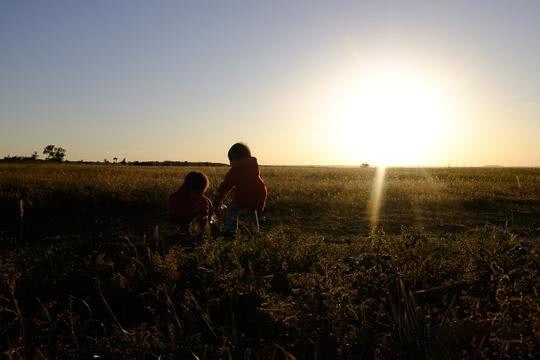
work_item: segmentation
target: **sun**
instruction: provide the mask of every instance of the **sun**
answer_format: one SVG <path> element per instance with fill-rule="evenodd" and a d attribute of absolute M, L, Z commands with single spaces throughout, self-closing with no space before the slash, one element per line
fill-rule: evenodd
<path fill-rule="evenodd" d="M 418 70 L 396 66 L 366 70 L 358 76 L 350 78 L 338 88 L 328 120 L 334 130 L 336 146 L 345 158 L 352 163 L 367 161 L 375 165 L 388 166 L 422 165 L 431 163 L 446 141 L 449 133 L 453 114 L 451 102 L 443 84 Z"/>

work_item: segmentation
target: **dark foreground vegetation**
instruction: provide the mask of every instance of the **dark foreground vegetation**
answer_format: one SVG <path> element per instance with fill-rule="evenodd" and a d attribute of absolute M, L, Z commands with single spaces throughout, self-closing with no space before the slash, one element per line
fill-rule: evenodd
<path fill-rule="evenodd" d="M 262 236 L 252 236 L 244 228 L 240 237 L 232 242 L 207 238 L 200 247 L 186 248 L 175 242 L 174 227 L 166 222 L 164 200 L 190 168 L 126 167 L 61 164 L 1 164 L 0 169 L 0 354 L 9 358 L 243 358 L 247 359 L 412 358 L 417 359 L 536 358 L 540 342 L 540 169 L 390 169 L 387 173 L 379 227 L 371 233 L 368 208 L 374 169 L 263 168 L 271 192 Z M 225 168 L 205 168 L 214 189 Z"/>

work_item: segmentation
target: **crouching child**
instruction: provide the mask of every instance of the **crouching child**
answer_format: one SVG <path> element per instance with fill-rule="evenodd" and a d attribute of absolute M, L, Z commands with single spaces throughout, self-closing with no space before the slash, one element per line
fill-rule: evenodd
<path fill-rule="evenodd" d="M 224 232 L 223 234 L 225 238 L 234 238 L 238 229 L 238 217 L 239 213 L 247 213 L 251 225 L 254 232 L 259 232 L 259 219 L 266 205 L 267 193 L 267 188 L 260 174 L 258 163 L 256 158 L 252 156 L 249 147 L 242 143 L 237 143 L 232 146 L 228 152 L 228 156 L 231 166 L 219 188 L 215 200 L 215 204 L 220 208 L 228 192 L 232 190 L 233 192 L 232 200 L 226 211 L 224 223 Z"/>
<path fill-rule="evenodd" d="M 204 235 L 205 230 L 211 219 L 213 214 L 213 209 L 211 201 L 205 195 L 209 185 L 208 177 L 200 172 L 191 172 L 187 174 L 183 183 L 178 190 L 171 195 L 168 200 L 168 209 L 170 218 L 179 228 L 179 237 L 189 237 L 192 235 L 192 223 L 198 223 L 199 235 Z"/>

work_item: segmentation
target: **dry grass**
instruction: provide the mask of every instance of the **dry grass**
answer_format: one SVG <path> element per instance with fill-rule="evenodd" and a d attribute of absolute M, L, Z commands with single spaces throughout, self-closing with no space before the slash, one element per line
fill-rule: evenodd
<path fill-rule="evenodd" d="M 190 168 L 147 168 L 61 164 L 20 165 L 0 164 L 0 209 L 2 213 L 0 275 L 0 332 L 0 353 L 10 358 L 34 357 L 171 358 L 321 359 L 332 358 L 534 358 L 540 342 L 540 247 L 540 169 L 390 169 L 387 174 L 380 228 L 370 235 L 367 211 L 374 169 L 262 167 L 262 171 L 271 193 L 262 237 L 243 236 L 234 241 L 208 240 L 193 251 L 171 243 L 174 228 L 167 224 L 163 209 L 164 200 Z M 202 168 L 210 177 L 213 192 L 226 168 Z"/>

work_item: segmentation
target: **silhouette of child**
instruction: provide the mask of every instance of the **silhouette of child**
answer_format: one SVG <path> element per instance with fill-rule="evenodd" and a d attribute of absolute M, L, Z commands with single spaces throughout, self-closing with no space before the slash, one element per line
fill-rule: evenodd
<path fill-rule="evenodd" d="M 205 195 L 206 190 L 208 189 L 209 183 L 208 179 L 205 174 L 198 172 L 191 172 L 186 175 L 184 182 L 178 190 L 171 195 L 168 200 L 168 204 L 169 216 L 173 222 L 180 226 L 180 235 L 191 235 L 191 225 L 194 220 L 198 220 L 200 232 L 203 232 L 207 223 L 210 221 L 213 211 L 212 203 Z"/>
<path fill-rule="evenodd" d="M 238 227 L 238 216 L 240 212 L 247 212 L 250 216 L 250 222 L 258 233 L 259 229 L 258 217 L 265 208 L 267 195 L 267 188 L 260 174 L 259 168 L 256 157 L 251 156 L 251 152 L 248 146 L 242 143 L 236 143 L 228 150 L 228 156 L 231 166 L 219 188 L 215 200 L 216 205 L 220 208 L 225 197 L 230 190 L 234 190 L 231 204 L 227 208 L 224 224 L 224 236 L 227 238 L 233 238 L 236 234 Z"/>

